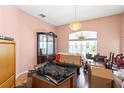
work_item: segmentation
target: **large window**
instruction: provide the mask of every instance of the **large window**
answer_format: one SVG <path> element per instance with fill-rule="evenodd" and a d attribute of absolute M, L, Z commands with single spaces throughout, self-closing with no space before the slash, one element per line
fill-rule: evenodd
<path fill-rule="evenodd" d="M 69 34 L 69 53 L 76 54 L 81 54 L 85 56 L 87 54 L 85 53 L 90 53 L 94 55 L 95 54 L 97 53 L 97 32 L 91 31 L 81 31 L 79 32 L 74 32 Z"/>

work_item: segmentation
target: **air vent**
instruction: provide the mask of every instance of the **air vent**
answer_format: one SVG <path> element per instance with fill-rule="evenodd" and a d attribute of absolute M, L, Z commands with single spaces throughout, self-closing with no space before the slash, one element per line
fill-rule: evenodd
<path fill-rule="evenodd" d="M 43 14 L 38 15 L 41 16 L 43 18 L 45 18 L 47 16 Z"/>

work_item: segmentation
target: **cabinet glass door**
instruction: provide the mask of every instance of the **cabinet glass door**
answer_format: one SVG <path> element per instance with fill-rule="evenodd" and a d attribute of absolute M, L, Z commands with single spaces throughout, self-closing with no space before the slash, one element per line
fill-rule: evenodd
<path fill-rule="evenodd" d="M 39 48 L 39 55 L 46 55 L 47 53 L 47 47 L 45 46 L 47 46 L 46 42 L 47 44 L 47 39 L 46 34 L 40 34 L 39 37 L 39 42 L 38 40 L 39 44 L 38 46 L 39 46 L 38 50 Z"/>
<path fill-rule="evenodd" d="M 47 51 L 48 55 L 53 55 L 54 54 L 53 43 L 53 36 L 48 35 L 47 38 L 48 36 L 48 41 L 47 45 L 48 43 L 47 47 L 48 47 Z"/>

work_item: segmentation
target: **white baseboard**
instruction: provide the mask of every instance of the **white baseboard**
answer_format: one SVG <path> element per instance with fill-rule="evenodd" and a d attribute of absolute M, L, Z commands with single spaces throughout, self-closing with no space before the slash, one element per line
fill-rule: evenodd
<path fill-rule="evenodd" d="M 22 72 L 16 75 L 16 79 L 21 75 L 29 72 L 27 71 L 23 71 L 25 72 Z"/>

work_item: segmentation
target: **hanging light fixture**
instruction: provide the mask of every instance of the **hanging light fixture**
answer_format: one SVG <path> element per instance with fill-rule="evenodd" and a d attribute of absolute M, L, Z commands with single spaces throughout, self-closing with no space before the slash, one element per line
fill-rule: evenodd
<path fill-rule="evenodd" d="M 73 21 L 71 22 L 69 26 L 70 28 L 71 29 L 75 31 L 81 28 L 81 23 L 77 20 L 76 9 L 76 5 L 74 6 L 75 10 L 75 17 Z"/>

